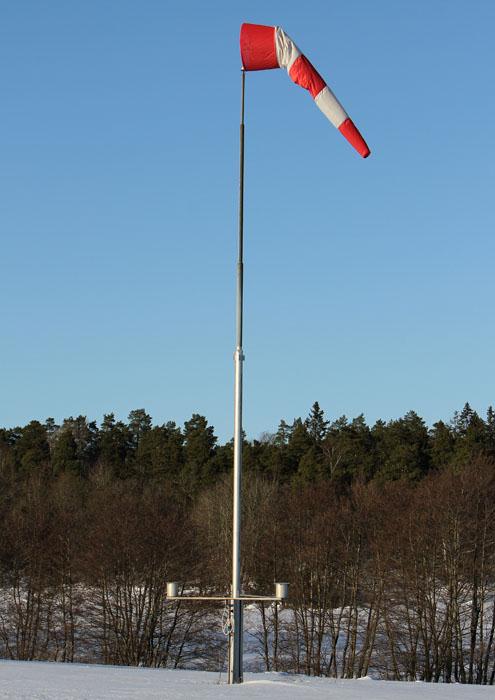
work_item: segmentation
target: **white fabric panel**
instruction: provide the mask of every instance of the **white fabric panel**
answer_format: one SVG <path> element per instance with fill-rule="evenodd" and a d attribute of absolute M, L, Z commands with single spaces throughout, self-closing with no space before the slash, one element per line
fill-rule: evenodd
<path fill-rule="evenodd" d="M 301 55 L 301 53 L 298 48 L 289 36 L 284 32 L 282 28 L 277 26 L 275 29 L 275 41 L 277 57 L 280 68 L 286 68 L 288 72 L 297 58 Z"/>
<path fill-rule="evenodd" d="M 319 108 L 323 113 L 331 122 L 338 129 L 344 121 L 349 117 L 342 106 L 328 86 L 325 86 L 315 98 L 315 102 Z"/>

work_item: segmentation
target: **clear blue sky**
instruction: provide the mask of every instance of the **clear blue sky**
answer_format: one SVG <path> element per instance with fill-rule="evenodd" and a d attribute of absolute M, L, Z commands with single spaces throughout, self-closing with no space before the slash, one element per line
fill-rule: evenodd
<path fill-rule="evenodd" d="M 279 71 L 247 74 L 246 153 L 246 223 L 245 430 L 251 438 L 276 429 L 279 419 L 305 415 L 317 399 L 330 418 L 364 412 L 368 421 L 398 417 L 413 408 L 429 422 L 450 416 L 468 400 L 481 413 L 495 400 L 494 147 L 495 116 L 493 35 L 495 4 L 490 0 L 471 3 L 452 0 L 313 2 L 165 2 L 157 0 L 23 1 L 3 3 L 0 14 L 0 289 L 1 295 L 0 426 L 13 426 L 37 419 L 83 414 L 98 420 L 109 411 L 124 419 L 131 409 L 145 407 L 157 423 L 172 419 L 182 423 L 194 412 L 204 413 L 222 440 L 232 435 L 232 415 L 240 61 L 237 34 L 242 21 L 283 26 L 331 85 L 371 146 L 372 156 L 364 162 L 312 104 L 310 96 Z"/>

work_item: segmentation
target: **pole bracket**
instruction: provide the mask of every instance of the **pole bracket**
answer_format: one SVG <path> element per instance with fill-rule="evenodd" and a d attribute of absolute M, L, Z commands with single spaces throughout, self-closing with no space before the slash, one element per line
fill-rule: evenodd
<path fill-rule="evenodd" d="M 275 582 L 275 596 L 242 594 L 237 596 L 227 595 L 207 595 L 203 596 L 191 595 L 182 595 L 178 594 L 179 582 L 167 582 L 166 591 L 166 600 L 216 601 L 231 602 L 237 601 L 246 602 L 282 602 L 288 598 L 288 583 Z"/>
<path fill-rule="evenodd" d="M 231 602 L 235 601 L 250 602 L 260 602 L 264 601 L 279 602 L 283 602 L 284 598 L 273 596 L 247 596 L 247 595 L 235 597 L 224 595 L 226 596 L 196 596 L 182 595 L 170 596 L 166 595 L 166 600 L 203 601 L 224 601 Z"/>

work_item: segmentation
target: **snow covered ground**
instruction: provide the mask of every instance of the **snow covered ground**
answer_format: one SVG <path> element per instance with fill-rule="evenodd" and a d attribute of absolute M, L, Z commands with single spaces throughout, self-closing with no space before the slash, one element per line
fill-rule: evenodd
<path fill-rule="evenodd" d="M 227 687 L 225 675 L 219 680 L 218 673 L 73 664 L 5 661 L 0 660 L 0 699 L 62 700 L 192 700 L 196 698 L 204 700 L 239 699 L 246 700 L 259 698 L 293 700 L 384 700 L 473 700 L 495 697 L 495 689 L 491 687 L 376 681 L 366 678 L 358 680 L 337 680 L 272 673 L 246 674 L 244 685 Z"/>

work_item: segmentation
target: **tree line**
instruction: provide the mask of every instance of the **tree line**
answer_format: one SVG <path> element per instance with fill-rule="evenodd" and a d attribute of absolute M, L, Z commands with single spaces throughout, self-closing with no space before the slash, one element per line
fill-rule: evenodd
<path fill-rule="evenodd" d="M 356 480 L 381 482 L 402 479 L 419 481 L 429 473 L 453 464 L 461 464 L 478 455 L 495 458 L 495 411 L 490 405 L 484 420 L 468 404 L 448 422 L 438 421 L 430 429 L 421 417 L 411 410 L 404 417 L 386 422 L 379 419 L 373 426 L 368 426 L 363 415 L 349 420 L 345 415 L 330 423 L 316 401 L 306 419 L 297 418 L 290 424 L 282 420 L 275 434 L 264 433 L 260 439 L 244 440 L 244 470 L 284 483 L 305 483 L 328 479 L 344 490 Z M 131 411 L 127 422 L 117 421 L 113 414 L 105 415 L 100 425 L 82 416 L 66 418 L 60 426 L 50 417 L 44 424 L 33 420 L 27 426 L 0 430 L 0 478 L 7 483 L 43 473 L 45 479 L 56 478 L 65 472 L 87 480 L 95 471 L 104 468 L 117 480 L 133 479 L 145 483 L 173 483 L 185 497 L 192 497 L 231 469 L 233 441 L 220 445 L 212 427 L 204 416 L 193 414 L 182 428 L 172 421 L 154 427 L 151 417 L 142 409 Z"/>
<path fill-rule="evenodd" d="M 494 684 L 495 674 L 495 414 L 490 407 L 484 420 L 468 404 L 448 422 L 437 421 L 430 429 L 414 411 L 397 420 L 367 425 L 363 416 L 328 421 L 316 402 L 307 418 L 281 423 L 276 433 L 244 442 L 243 582 L 245 593 L 272 593 L 274 580 L 290 581 L 290 599 L 284 608 L 262 604 L 250 612 L 258 620 L 250 642 L 258 655 L 260 668 L 339 677 L 358 677 L 370 674 L 393 679 Z M 164 595 L 165 581 L 178 580 L 200 592 L 227 592 L 230 579 L 232 442 L 220 444 L 205 417 L 195 414 L 182 428 L 171 422 L 156 427 L 145 410 L 135 410 L 124 423 L 107 414 L 100 426 L 81 416 L 67 419 L 59 426 L 51 419 L 0 432 L 0 655 L 8 658 L 80 661 L 171 667 L 196 665 L 217 669 L 225 664 L 226 641 L 221 632 L 222 609 L 202 604 L 166 602 Z"/>

